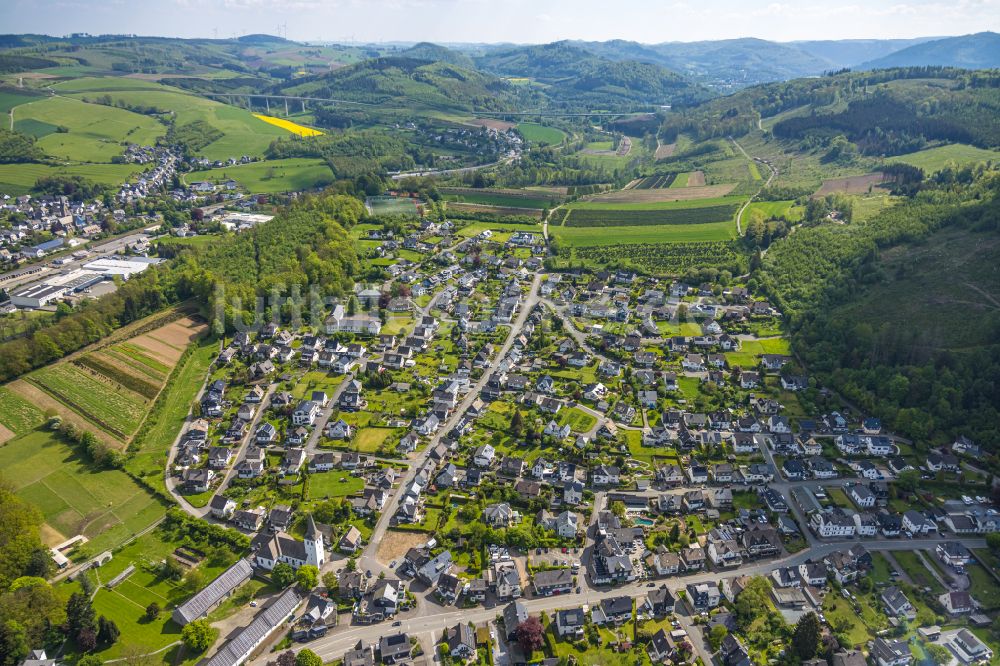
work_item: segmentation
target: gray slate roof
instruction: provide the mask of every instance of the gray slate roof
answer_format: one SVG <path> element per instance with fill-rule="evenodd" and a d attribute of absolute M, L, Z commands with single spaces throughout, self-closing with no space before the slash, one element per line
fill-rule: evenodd
<path fill-rule="evenodd" d="M 231 567 L 222 573 L 206 587 L 175 609 L 173 613 L 173 619 L 182 626 L 204 616 L 218 603 L 234 590 L 252 577 L 253 573 L 253 566 L 245 559 L 240 559 Z"/>
<path fill-rule="evenodd" d="M 230 640 L 223 645 L 215 655 L 205 662 L 204 666 L 239 666 L 246 658 L 266 637 L 286 620 L 300 603 L 300 599 L 294 588 L 289 588 L 267 607 L 256 615 L 251 623 L 242 629 Z"/>

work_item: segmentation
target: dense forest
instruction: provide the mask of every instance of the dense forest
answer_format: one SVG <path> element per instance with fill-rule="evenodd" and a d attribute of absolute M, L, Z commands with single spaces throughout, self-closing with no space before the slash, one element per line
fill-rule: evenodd
<path fill-rule="evenodd" d="M 1000 96 L 1000 74 L 995 71 L 974 72 L 942 67 L 909 67 L 870 72 L 837 72 L 823 77 L 799 79 L 751 87 L 729 96 L 710 100 L 693 108 L 679 109 L 665 116 L 660 129 L 661 139 L 670 143 L 680 132 L 699 140 L 729 136 L 741 136 L 758 128 L 758 121 L 786 112 L 794 113 L 776 124 L 775 135 L 799 136 L 808 130 L 845 134 L 845 126 L 861 135 L 876 136 L 880 121 L 889 116 L 884 131 L 897 133 L 903 128 L 918 138 L 924 122 L 934 131 L 942 134 L 958 126 L 966 128 L 970 135 L 984 145 L 1000 144 L 995 122 Z M 894 102 L 907 106 L 900 118 L 892 117 L 888 105 Z M 876 105 L 853 108 L 855 103 L 877 96 L 883 101 Z M 845 102 L 850 106 L 845 110 L 841 107 Z"/>
<path fill-rule="evenodd" d="M 992 327 L 981 347 L 972 352 L 920 347 L 920 354 L 913 354 L 920 326 L 879 326 L 847 316 L 845 309 L 886 280 L 879 257 L 889 248 L 932 242 L 939 230 L 947 228 L 985 237 L 1000 235 L 1000 176 L 994 172 L 966 178 L 928 186 L 909 201 L 887 209 L 866 223 L 809 225 L 770 247 L 752 281 L 752 286 L 763 289 L 783 311 L 791 327 L 794 349 L 809 369 L 864 410 L 882 417 L 892 430 L 920 441 L 938 441 L 963 433 L 980 442 L 1000 441 L 1000 344 L 1000 314 L 984 314 L 987 328 Z M 888 302 L 873 307 L 894 308 Z"/>
<path fill-rule="evenodd" d="M 175 249 L 176 261 L 152 268 L 122 284 L 115 292 L 86 303 L 73 312 L 60 312 L 53 323 L 36 331 L 29 337 L 15 339 L 0 344 L 0 382 L 9 380 L 104 338 L 115 329 L 153 313 L 172 303 L 196 298 L 209 317 L 217 287 L 226 295 L 225 321 L 215 322 L 217 332 L 224 326 L 231 326 L 235 316 L 242 315 L 245 321 L 252 321 L 256 296 L 273 293 L 288 294 L 292 285 L 297 285 L 303 295 L 314 286 L 322 296 L 341 297 L 351 286 L 358 267 L 353 245 L 346 231 L 365 214 L 360 200 L 342 195 L 322 195 L 302 198 L 273 220 L 242 234 L 224 236 L 208 247 Z M 233 298 L 240 298 L 241 310 L 233 308 Z"/>
<path fill-rule="evenodd" d="M 970 144 L 985 147 L 1000 145 L 1000 124 L 995 122 L 1000 106 L 992 106 L 981 100 L 975 113 L 969 114 L 960 107 L 953 108 L 948 104 L 938 104 L 932 112 L 929 108 L 922 114 L 917 107 L 884 91 L 871 97 L 851 102 L 846 110 L 838 113 L 791 117 L 775 124 L 773 130 L 775 137 L 799 140 L 811 135 L 830 138 L 841 133 L 857 145 L 862 153 L 870 155 L 893 155 L 920 150 L 930 141 Z"/>
<path fill-rule="evenodd" d="M 277 139 L 268 147 L 267 154 L 268 159 L 281 159 L 293 157 L 314 157 L 326 160 L 337 178 L 355 178 L 364 174 L 389 170 L 406 170 L 415 167 L 415 160 L 409 151 L 413 148 L 399 138 L 376 131 L 359 131 L 345 134 L 328 134 L 311 137 L 291 136 Z"/>

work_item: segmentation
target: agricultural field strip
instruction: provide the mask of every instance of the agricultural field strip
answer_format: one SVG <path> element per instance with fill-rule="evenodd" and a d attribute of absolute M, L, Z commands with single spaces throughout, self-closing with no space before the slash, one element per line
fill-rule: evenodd
<path fill-rule="evenodd" d="M 581 227 L 564 226 L 550 228 L 550 232 L 560 244 L 570 247 L 584 247 L 617 245 L 712 241 L 730 240 L 735 237 L 735 226 L 730 220 L 704 224 L 654 224 L 634 226 L 615 226 L 613 235 L 609 237 L 608 228 L 595 226 Z"/>
<path fill-rule="evenodd" d="M 27 376 L 29 381 L 79 414 L 112 434 L 127 438 L 138 428 L 148 401 L 138 394 L 119 386 L 115 387 L 92 376 L 70 364 L 61 364 L 37 371 Z"/>
<path fill-rule="evenodd" d="M 588 203 L 646 204 L 706 200 L 723 198 L 735 189 L 736 183 L 705 186 L 678 188 L 653 188 L 643 189 L 637 188 L 600 194 L 588 198 Z"/>
<path fill-rule="evenodd" d="M 738 209 L 737 204 L 696 208 L 637 210 L 611 210 L 571 209 L 569 215 L 563 220 L 563 227 L 598 227 L 687 225 L 706 224 L 733 220 Z"/>
<path fill-rule="evenodd" d="M 567 210 L 634 210 L 638 211 L 655 210 L 672 210 L 701 208 L 722 205 L 741 205 L 747 198 L 742 196 L 715 196 L 717 197 L 687 200 L 655 201 L 642 201 L 633 203 L 625 202 L 604 202 L 599 200 L 574 202 L 566 205 Z"/>

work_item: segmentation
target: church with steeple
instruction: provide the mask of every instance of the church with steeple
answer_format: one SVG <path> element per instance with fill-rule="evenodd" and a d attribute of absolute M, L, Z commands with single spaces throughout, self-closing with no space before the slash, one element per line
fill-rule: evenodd
<path fill-rule="evenodd" d="M 257 567 L 268 571 L 272 570 L 277 563 L 284 562 L 296 569 L 304 565 L 322 566 L 326 561 L 323 535 L 318 528 L 312 516 L 308 515 L 305 536 L 301 542 L 282 530 L 272 534 L 260 533 L 252 542 L 254 562 Z"/>

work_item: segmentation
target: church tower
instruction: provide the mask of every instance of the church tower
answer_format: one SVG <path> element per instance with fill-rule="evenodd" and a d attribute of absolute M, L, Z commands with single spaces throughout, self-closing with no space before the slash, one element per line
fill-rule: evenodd
<path fill-rule="evenodd" d="M 306 555 L 306 564 L 315 565 L 318 569 L 325 563 L 325 556 L 324 539 L 322 534 L 317 527 L 311 514 L 307 519 L 307 525 L 304 540 Z"/>

